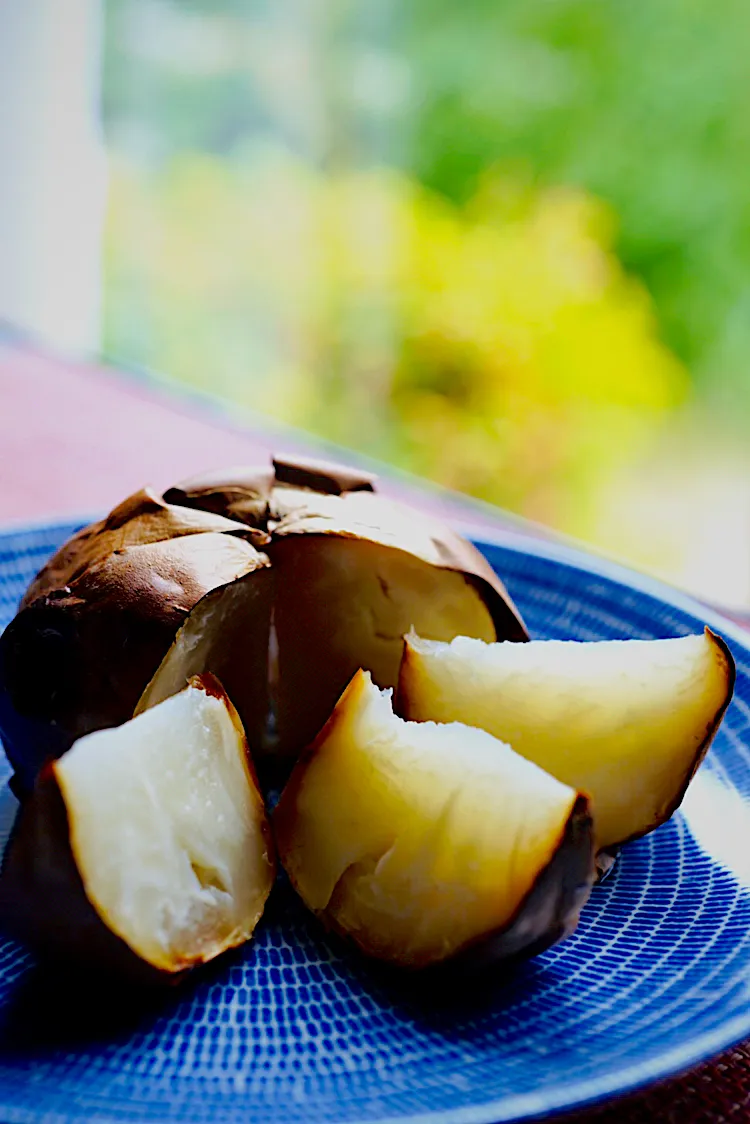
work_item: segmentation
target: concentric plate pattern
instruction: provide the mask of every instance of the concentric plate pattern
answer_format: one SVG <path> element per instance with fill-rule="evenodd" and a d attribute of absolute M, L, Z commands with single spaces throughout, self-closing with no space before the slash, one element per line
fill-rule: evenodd
<path fill-rule="evenodd" d="M 144 1005 L 128 997 L 107 995 L 59 972 L 39 969 L 17 945 L 0 941 L 0 1120 L 32 1124 L 179 1120 L 191 1124 L 351 1121 L 490 1122 L 512 1120 L 585 1103 L 685 1067 L 750 1032 L 750 653 L 740 631 L 712 620 L 729 640 L 739 667 L 735 702 L 680 814 L 657 832 L 627 848 L 610 879 L 594 892 L 575 937 L 508 976 L 484 977 L 458 994 L 422 989 L 346 953 L 309 921 L 285 885 L 277 888 L 255 941 L 183 988 Z M 480 544 L 503 577 L 535 636 L 586 639 L 669 636 L 698 630 L 706 616 L 697 606 L 642 579 L 559 548 Z M 23 589 L 48 555 L 75 528 L 56 525 L 0 535 L 0 628 L 10 619 Z M 7 836 L 15 807 L 6 789 L 0 799 L 0 817 Z"/>

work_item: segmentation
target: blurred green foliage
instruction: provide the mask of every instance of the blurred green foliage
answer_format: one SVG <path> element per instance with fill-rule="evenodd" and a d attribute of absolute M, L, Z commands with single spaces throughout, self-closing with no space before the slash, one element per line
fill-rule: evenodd
<path fill-rule="evenodd" d="M 608 202 L 619 220 L 615 247 L 624 266 L 644 281 L 655 300 L 662 332 L 700 381 L 720 383 L 735 404 L 737 394 L 750 406 L 750 189 L 750 5 L 744 0 L 497 0 L 455 4 L 448 0 L 413 0 L 403 8 L 402 40 L 412 68 L 410 168 L 419 179 L 455 199 L 466 198 L 489 164 L 508 164 L 535 183 L 579 185 Z"/>
<path fill-rule="evenodd" d="M 585 533 L 587 511 L 605 496 L 608 476 L 644 449 L 691 392 L 750 409 L 750 198 L 744 184 L 750 156 L 749 5 L 743 0 L 499 0 L 380 2 L 277 0 L 107 0 L 104 109 L 113 171 L 106 260 L 105 347 L 112 356 L 147 366 L 574 532 Z"/>
<path fill-rule="evenodd" d="M 233 159 L 186 153 L 151 175 L 122 161 L 113 164 L 108 250 L 109 336 L 119 351 L 244 406 L 263 411 L 478 496 L 568 527 L 606 483 L 608 471 L 633 455 L 661 417 L 685 398 L 687 378 L 682 366 L 658 340 L 653 310 L 645 290 L 625 274 L 610 248 L 611 222 L 606 207 L 574 188 L 534 190 L 505 176 L 487 175 L 463 206 L 452 203 L 394 170 L 322 172 L 286 155 L 263 153 Z"/>

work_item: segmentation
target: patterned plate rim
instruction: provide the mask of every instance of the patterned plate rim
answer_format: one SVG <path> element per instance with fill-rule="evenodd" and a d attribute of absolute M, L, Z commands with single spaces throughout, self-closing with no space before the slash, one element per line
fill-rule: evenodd
<path fill-rule="evenodd" d="M 351 1119 L 349 1124 L 509 1124 L 567 1113 L 643 1089 L 653 1083 L 679 1075 L 706 1061 L 750 1036 L 750 1005 L 744 1013 L 733 1017 L 711 1031 L 703 1032 L 642 1062 L 630 1064 L 601 1077 L 569 1082 L 555 1090 L 512 1095 L 478 1105 L 395 1117 L 391 1116 L 364 1120 Z M 664 582 L 614 561 L 568 544 L 533 538 L 513 530 L 478 528 L 453 519 L 454 527 L 469 538 L 485 554 L 495 548 L 557 564 L 616 583 L 699 619 L 729 639 L 750 658 L 750 633 L 717 610 Z M 102 517 L 98 514 L 72 515 L 68 517 L 19 521 L 7 520 L 0 526 L 0 538 L 38 532 L 67 531 Z M 116 1124 L 114 1118 L 98 1117 L 99 1124 Z"/>

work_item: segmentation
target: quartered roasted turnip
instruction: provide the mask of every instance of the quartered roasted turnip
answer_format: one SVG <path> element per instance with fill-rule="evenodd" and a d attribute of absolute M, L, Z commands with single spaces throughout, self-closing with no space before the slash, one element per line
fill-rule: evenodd
<path fill-rule="evenodd" d="M 31 584 L 16 618 L 0 639 L 0 736 L 16 773 L 16 790 L 28 791 L 44 760 L 61 755 L 81 734 L 124 722 L 133 714 L 181 689 L 191 675 L 209 672 L 223 679 L 256 751 L 292 760 L 319 730 L 354 671 L 369 667 L 380 686 L 396 686 L 403 634 L 413 625 L 430 638 L 447 640 L 460 633 L 487 639 L 527 639 L 525 628 L 501 583 L 478 551 L 443 524 L 376 495 L 372 475 L 321 462 L 277 459 L 272 467 L 213 473 L 170 488 L 163 498 L 147 490 L 136 494 L 65 544 Z"/>
<path fill-rule="evenodd" d="M 368 673 L 357 672 L 322 732 L 296 765 L 272 818 L 279 857 L 298 893 L 313 912 L 371 956 L 402 966 L 418 969 L 463 956 L 477 964 L 541 949 L 572 930 L 590 888 L 593 872 L 593 839 L 586 798 L 559 782 L 486 733 L 458 724 L 406 723 L 393 714 L 389 696 L 377 689 Z"/>
<path fill-rule="evenodd" d="M 172 506 L 150 491 L 142 491 L 122 503 L 103 520 L 80 532 L 61 548 L 30 585 L 17 615 L 0 638 L 0 738 L 16 774 L 16 790 L 29 791 L 43 762 L 64 752 L 77 738 L 92 731 L 121 724 L 131 717 L 139 698 L 187 615 L 208 591 L 254 573 L 262 586 L 269 559 L 252 544 L 260 541 L 250 528 L 219 515 Z M 270 610 L 254 599 L 260 615 L 246 642 L 255 647 L 260 636 L 261 657 L 265 666 L 266 635 Z"/>
<path fill-rule="evenodd" d="M 397 693 L 397 711 L 409 720 L 470 723 L 510 743 L 516 751 L 564 782 L 590 795 L 598 845 L 606 849 L 648 832 L 666 820 L 678 806 L 691 779 L 705 755 L 732 696 L 736 668 L 725 643 L 707 628 L 704 634 L 673 639 L 593 642 L 536 641 L 523 645 L 490 644 L 460 636 L 449 643 L 435 643 L 411 634 L 406 640 Z"/>
<path fill-rule="evenodd" d="M 22 806 L 0 878 L 0 899 L 4 926 L 42 951 L 150 982 L 167 981 L 251 938 L 273 883 L 275 864 L 266 814 L 238 716 L 217 681 L 198 678 L 180 693 L 120 727 L 88 734 L 43 771 L 30 798 Z"/>

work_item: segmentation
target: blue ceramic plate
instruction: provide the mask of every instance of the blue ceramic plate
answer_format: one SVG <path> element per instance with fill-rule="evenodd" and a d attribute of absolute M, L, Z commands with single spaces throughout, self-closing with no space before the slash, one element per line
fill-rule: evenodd
<path fill-rule="evenodd" d="M 405 982 L 330 943 L 285 886 L 276 889 L 254 942 L 145 1009 L 129 997 L 88 991 L 77 981 L 38 967 L 18 945 L 0 941 L 0 1121 L 42 1124 L 173 1121 L 248 1124 L 342 1122 L 473 1124 L 515 1120 L 570 1108 L 623 1092 L 692 1065 L 750 1033 L 750 639 L 689 601 L 641 577 L 560 548 L 480 543 L 510 589 L 535 636 L 593 639 L 667 636 L 695 632 L 706 619 L 728 639 L 738 664 L 737 691 L 721 731 L 682 808 L 669 824 L 625 849 L 611 878 L 594 892 L 574 937 L 509 975 L 486 976 L 459 996 Z M 74 527 L 57 525 L 0 534 L 0 626 L 9 619 L 28 580 Z M 0 807 L 6 834 L 15 808 L 5 788 Z"/>

